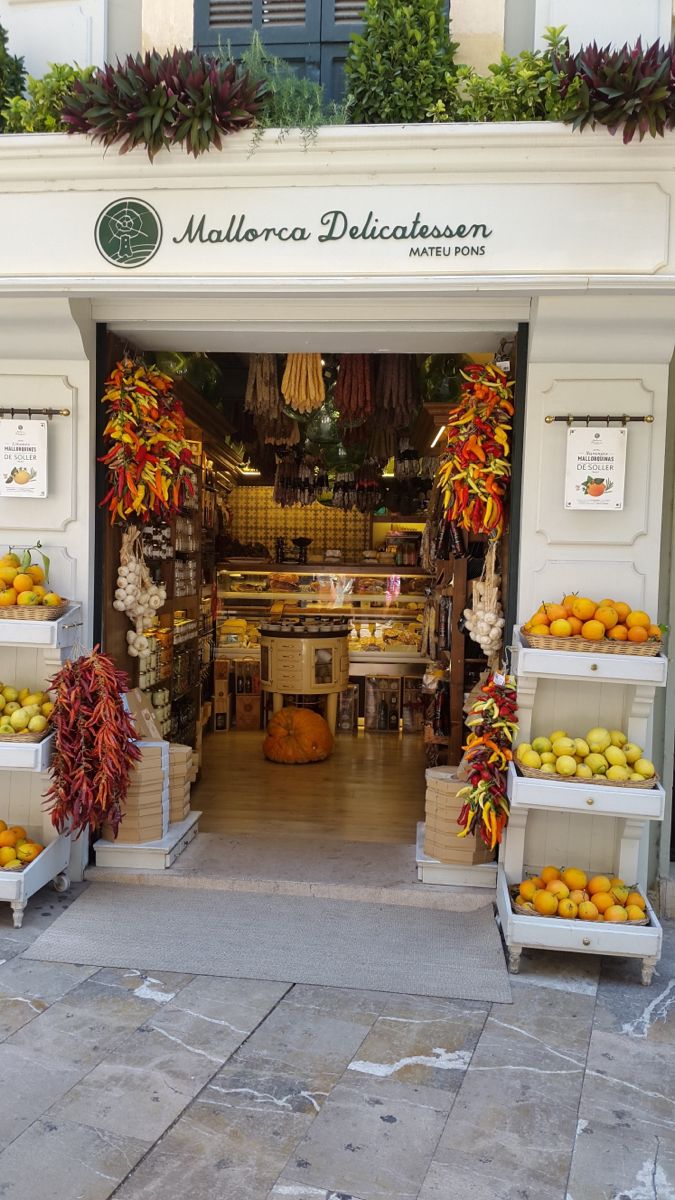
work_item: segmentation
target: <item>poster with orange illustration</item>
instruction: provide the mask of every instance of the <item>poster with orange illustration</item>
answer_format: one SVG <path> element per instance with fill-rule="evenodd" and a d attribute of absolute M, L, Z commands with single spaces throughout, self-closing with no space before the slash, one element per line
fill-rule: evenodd
<path fill-rule="evenodd" d="M 567 431 L 567 444 L 564 504 L 566 509 L 620 511 L 624 504 L 627 428 L 623 426 L 616 428 L 592 426 L 570 426 Z"/>
<path fill-rule="evenodd" d="M 46 498 L 48 494 L 47 466 L 48 462 L 48 435 L 47 420 L 6 420 L 0 421 L 0 497 L 16 499 L 31 498 Z"/>

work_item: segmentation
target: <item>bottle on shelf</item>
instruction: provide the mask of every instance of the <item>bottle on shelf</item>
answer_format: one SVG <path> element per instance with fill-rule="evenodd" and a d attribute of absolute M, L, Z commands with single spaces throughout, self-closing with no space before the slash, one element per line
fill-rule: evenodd
<path fill-rule="evenodd" d="M 378 704 L 377 725 L 378 730 L 387 730 L 389 726 L 389 710 L 385 694 L 382 693 Z"/>
<path fill-rule="evenodd" d="M 245 663 L 244 690 L 245 694 L 251 694 L 253 690 L 253 685 L 251 668 L 251 664 Z"/>
<path fill-rule="evenodd" d="M 244 694 L 244 680 L 242 670 L 240 666 L 236 673 L 236 690 L 237 694 Z"/>
<path fill-rule="evenodd" d="M 393 731 L 398 731 L 399 726 L 398 698 L 396 691 L 392 691 L 390 700 L 389 711 L 389 729 Z"/>

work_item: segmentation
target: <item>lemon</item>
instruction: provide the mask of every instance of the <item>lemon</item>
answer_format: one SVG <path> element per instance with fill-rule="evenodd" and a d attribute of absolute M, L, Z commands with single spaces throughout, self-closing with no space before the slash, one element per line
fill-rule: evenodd
<path fill-rule="evenodd" d="M 543 763 L 540 769 L 542 773 L 549 774 L 556 774 L 556 766 L 552 762 Z"/>
<path fill-rule="evenodd" d="M 629 778 L 629 771 L 624 765 L 611 765 L 606 773 L 606 778 L 614 782 L 626 782 Z"/>
<path fill-rule="evenodd" d="M 583 762 L 578 764 L 576 770 L 575 775 L 577 778 L 581 778 L 588 779 L 592 778 L 592 772 L 590 768 Z"/>
<path fill-rule="evenodd" d="M 637 744 L 626 742 L 622 748 L 627 763 L 632 764 L 636 763 L 642 756 L 643 751 Z"/>
<path fill-rule="evenodd" d="M 519 761 L 521 760 L 524 753 L 529 752 L 532 748 L 531 744 L 527 743 L 522 743 L 517 746 L 516 752 L 516 756 Z"/>
<path fill-rule="evenodd" d="M 31 733 L 42 733 L 48 728 L 48 721 L 45 716 L 36 714 L 32 716 L 27 727 Z"/>
<path fill-rule="evenodd" d="M 27 728 L 30 720 L 30 716 L 23 707 L 12 712 L 10 719 L 10 723 L 15 731 L 21 731 Z"/>
<path fill-rule="evenodd" d="M 549 740 L 552 745 L 558 740 L 562 738 L 566 738 L 568 736 L 565 730 L 556 730 L 549 735 Z"/>
<path fill-rule="evenodd" d="M 605 757 L 611 766 L 626 766 L 627 761 L 624 752 L 618 747 L 614 745 L 609 745 L 605 752 Z"/>
<path fill-rule="evenodd" d="M 573 756 L 575 751 L 575 742 L 570 738 L 564 737 L 556 740 L 552 745 L 552 751 L 557 758 L 562 755 L 569 756 Z"/>
<path fill-rule="evenodd" d="M 542 764 L 541 759 L 538 753 L 532 749 L 530 749 L 521 756 L 520 761 L 522 765 L 531 769 L 540 769 Z"/>
<path fill-rule="evenodd" d="M 634 763 L 634 771 L 645 779 L 652 778 L 655 774 L 655 768 L 653 763 L 649 760 L 641 758 Z"/>
<path fill-rule="evenodd" d="M 575 775 L 578 765 L 572 755 L 562 754 L 557 758 L 556 767 L 557 773 L 564 776 L 570 776 Z"/>
<path fill-rule="evenodd" d="M 532 743 L 532 749 L 540 755 L 551 751 L 552 745 L 549 739 L 545 737 L 536 737 Z"/>
<path fill-rule="evenodd" d="M 589 746 L 585 740 L 580 738 L 574 738 L 575 750 L 575 755 L 576 755 L 582 758 L 586 758 L 590 752 Z"/>
<path fill-rule="evenodd" d="M 635 782 L 644 782 L 644 777 L 638 773 L 632 772 L 629 777 L 630 781 Z"/>
<path fill-rule="evenodd" d="M 601 727 L 595 727 L 586 734 L 586 740 L 588 744 L 591 752 L 603 753 L 610 744 L 611 740 L 609 731 Z"/>
<path fill-rule="evenodd" d="M 628 741 L 627 736 L 622 731 L 614 730 L 610 730 L 610 736 L 611 744 L 616 747 L 622 748 Z"/>
<path fill-rule="evenodd" d="M 606 774 L 608 767 L 607 761 L 603 755 L 598 753 L 590 753 L 585 760 L 587 766 L 589 766 L 593 774 Z"/>
<path fill-rule="evenodd" d="M 540 757 L 543 764 L 551 763 L 555 763 L 556 759 L 555 755 L 550 751 L 545 751 L 540 754 Z"/>

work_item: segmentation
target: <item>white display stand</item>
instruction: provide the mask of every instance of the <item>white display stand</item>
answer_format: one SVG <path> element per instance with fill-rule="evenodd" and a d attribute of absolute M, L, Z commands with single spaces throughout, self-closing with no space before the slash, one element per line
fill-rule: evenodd
<path fill-rule="evenodd" d="M 201 811 L 191 811 L 183 821 L 171 824 L 167 834 L 160 839 L 143 843 L 122 843 L 101 838 L 94 843 L 96 867 L 151 870 L 167 870 L 198 834 L 198 823 L 201 816 Z"/>
<path fill-rule="evenodd" d="M 4 801 L 0 815 L 9 824 L 22 824 L 33 838 L 46 846 L 43 852 L 20 872 L 0 871 L 0 900 L 11 903 L 14 927 L 20 928 L 28 899 L 51 880 L 58 891 L 66 891 L 70 885 L 68 874 L 71 840 L 68 834 L 56 835 L 48 814 L 44 812 L 43 798 L 49 782 L 45 775 L 50 763 L 55 739 L 53 733 L 38 743 L 0 742 L 0 772 L 2 776 Z M 0 678 L 4 681 L 26 680 L 31 686 L 45 687 L 49 679 L 61 666 L 77 641 L 82 624 L 82 610 L 80 604 L 72 603 L 61 617 L 54 621 L 41 621 L 0 619 Z"/>
<path fill-rule="evenodd" d="M 519 915 L 512 911 L 509 888 L 548 863 L 574 865 L 592 872 L 615 870 L 629 884 L 637 883 L 646 891 L 646 841 L 649 822 L 663 820 L 665 801 L 664 788 L 642 789 L 566 782 L 555 777 L 545 781 L 520 776 L 512 763 L 507 780 L 511 810 L 505 838 L 500 848 L 497 884 L 497 904 L 509 954 L 509 969 L 516 974 L 523 946 L 643 958 L 642 982 L 649 983 L 661 952 L 662 930 L 649 904 L 650 926 L 628 926 Z M 531 741 L 532 735 L 564 727 L 575 737 L 594 724 L 625 729 L 629 739 L 647 748 L 656 686 L 665 686 L 668 665 L 664 656 L 649 657 L 537 650 L 523 646 L 517 628 L 511 653 L 518 689 L 519 741 Z"/>
<path fill-rule="evenodd" d="M 416 838 L 416 863 L 418 880 L 423 883 L 468 887 L 487 888 L 494 892 L 496 886 L 497 862 L 463 865 L 455 863 L 444 863 L 425 854 L 424 849 L 425 827 L 424 822 L 418 822 Z"/>

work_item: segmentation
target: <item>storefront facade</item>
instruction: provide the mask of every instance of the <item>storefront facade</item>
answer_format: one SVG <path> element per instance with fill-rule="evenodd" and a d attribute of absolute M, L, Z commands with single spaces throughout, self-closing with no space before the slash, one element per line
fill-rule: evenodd
<path fill-rule="evenodd" d="M 94 622 L 95 558 L 96 330 L 101 325 L 142 348 L 174 347 L 179 334 L 192 349 L 452 351 L 467 338 L 530 325 L 517 587 L 519 620 L 543 599 L 570 591 L 620 595 L 671 625 L 672 453 L 672 361 L 675 348 L 675 236 L 671 221 L 674 137 L 626 147 L 603 132 L 581 136 L 559 126 L 510 126 L 327 128 L 308 150 L 293 136 L 281 142 L 268 133 L 254 150 L 245 134 L 196 163 L 179 154 L 163 154 L 151 165 L 140 151 L 123 157 L 103 153 L 84 139 L 48 135 L 0 138 L 0 209 L 3 245 L 0 261 L 0 373 L 3 408 L 69 410 L 50 421 L 49 499 L 2 499 L 0 513 L 2 543 L 48 546 L 59 590 L 84 602 L 83 644 L 90 644 Z M 624 508 L 617 512 L 566 511 L 564 504 L 564 422 L 546 422 L 546 416 L 653 417 L 630 423 Z M 658 710 L 653 753 L 667 785 L 672 777 L 674 699 L 669 690 Z M 668 875 L 669 822 L 651 852 L 651 875 Z"/>

